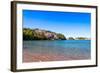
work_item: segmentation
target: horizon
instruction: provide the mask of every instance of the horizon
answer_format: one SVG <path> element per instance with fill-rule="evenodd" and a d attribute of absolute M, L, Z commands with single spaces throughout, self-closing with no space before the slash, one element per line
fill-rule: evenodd
<path fill-rule="evenodd" d="M 66 38 L 71 37 L 75 38 L 76 37 L 82 37 L 91 38 L 90 34 L 91 30 L 90 27 L 91 29 L 90 23 L 91 25 L 91 17 L 90 13 L 86 13 L 72 12 L 63 12 L 49 11 L 45 11 L 29 10 L 23 10 L 23 28 L 27 28 L 34 29 L 36 28 L 45 30 L 49 30 L 53 32 L 60 33 L 62 33 Z"/>

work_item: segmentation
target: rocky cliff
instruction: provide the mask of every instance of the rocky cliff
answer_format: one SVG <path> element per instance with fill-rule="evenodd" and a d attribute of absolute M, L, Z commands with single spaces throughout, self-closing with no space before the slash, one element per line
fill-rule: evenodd
<path fill-rule="evenodd" d="M 39 29 L 34 29 L 24 28 L 23 31 L 23 40 L 66 40 L 66 38 L 63 34 L 59 33 L 56 33 L 51 31 Z"/>

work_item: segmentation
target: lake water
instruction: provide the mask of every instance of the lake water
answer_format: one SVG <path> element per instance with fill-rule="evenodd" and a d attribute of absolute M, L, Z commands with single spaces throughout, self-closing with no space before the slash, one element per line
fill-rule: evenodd
<path fill-rule="evenodd" d="M 36 40 L 33 41 L 24 41 L 23 44 L 23 50 L 28 50 L 29 52 L 35 54 L 33 53 L 46 54 L 50 54 L 61 55 L 75 57 L 74 59 L 79 57 L 83 57 L 84 60 L 85 59 L 90 59 L 91 51 L 91 44 L 90 46 L 91 42 L 90 40 L 43 40 L 45 41 L 41 40 L 34 41 Z M 82 58 L 78 58 L 81 59 L 82 59 Z"/>

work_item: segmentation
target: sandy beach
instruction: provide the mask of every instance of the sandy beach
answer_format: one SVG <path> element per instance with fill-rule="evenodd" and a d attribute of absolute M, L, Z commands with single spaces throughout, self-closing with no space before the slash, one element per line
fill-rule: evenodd
<path fill-rule="evenodd" d="M 49 54 L 45 53 L 45 54 L 36 53 L 32 53 L 27 50 L 24 50 L 23 53 L 23 62 L 37 62 L 50 61 L 58 61 L 71 60 L 79 60 L 86 59 L 86 57 L 81 55 L 77 56 L 78 57 L 74 56 L 68 56 L 61 54 Z"/>

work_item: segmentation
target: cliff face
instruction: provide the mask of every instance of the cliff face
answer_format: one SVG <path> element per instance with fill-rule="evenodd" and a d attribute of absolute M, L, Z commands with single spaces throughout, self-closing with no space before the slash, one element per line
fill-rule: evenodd
<path fill-rule="evenodd" d="M 23 40 L 66 40 L 66 37 L 62 34 L 49 31 L 40 29 L 32 29 L 24 28 L 23 31 Z"/>

